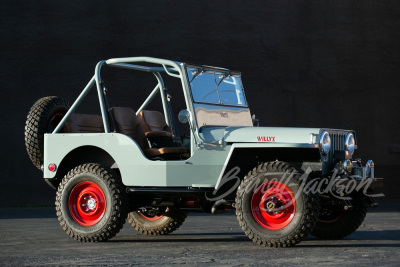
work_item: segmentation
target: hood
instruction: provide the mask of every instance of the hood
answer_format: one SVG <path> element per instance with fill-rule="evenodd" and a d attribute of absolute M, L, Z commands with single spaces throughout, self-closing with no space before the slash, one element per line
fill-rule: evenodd
<path fill-rule="evenodd" d="M 281 143 L 303 143 L 307 144 L 314 143 L 318 140 L 318 136 L 321 128 L 300 128 L 278 127 L 226 127 L 224 133 L 224 141 L 228 143 L 242 142 L 243 143 L 258 143 L 262 142 Z"/>

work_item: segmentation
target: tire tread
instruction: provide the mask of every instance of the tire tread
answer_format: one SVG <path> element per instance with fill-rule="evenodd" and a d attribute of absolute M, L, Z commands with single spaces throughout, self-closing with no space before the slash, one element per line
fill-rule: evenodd
<path fill-rule="evenodd" d="M 280 173 L 297 171 L 284 162 L 275 161 L 273 162 L 269 162 L 262 164 L 250 171 L 241 183 L 238 189 L 235 201 L 236 203 L 236 214 L 240 225 L 247 236 L 254 242 L 262 246 L 269 247 L 290 247 L 295 245 L 305 239 L 305 238 L 314 228 L 317 222 L 319 207 L 319 200 L 317 196 L 309 193 L 305 193 L 306 201 L 306 207 L 304 219 L 299 226 L 295 229 L 293 234 L 288 235 L 283 238 L 264 238 L 256 234 L 244 219 L 243 212 L 241 209 L 242 201 L 242 195 L 249 184 L 260 175 L 264 173 Z M 294 182 L 299 182 L 298 177 L 293 176 Z"/>
<path fill-rule="evenodd" d="M 137 220 L 135 217 L 139 216 L 136 211 L 134 211 L 128 214 L 128 222 L 139 232 L 145 235 L 165 235 L 171 233 L 176 230 L 182 225 L 185 220 L 187 216 L 187 212 L 181 211 L 170 207 L 169 212 L 169 219 L 164 224 L 160 224 L 154 223 L 154 226 L 148 227 L 145 226 Z M 158 221 L 153 221 L 156 222 Z"/>
<path fill-rule="evenodd" d="M 34 165 L 39 169 L 43 163 L 43 158 L 44 156 L 43 151 L 44 143 L 43 136 L 47 127 L 46 123 L 49 115 L 51 111 L 54 107 L 61 106 L 65 106 L 69 108 L 69 102 L 63 98 L 55 96 L 48 96 L 40 99 L 34 103 L 29 112 L 25 124 L 25 131 L 24 136 L 26 149 L 29 157 Z"/>
<path fill-rule="evenodd" d="M 126 220 L 127 212 L 125 206 L 126 202 L 126 198 L 120 185 L 113 176 L 116 175 L 110 170 L 108 170 L 95 163 L 89 163 L 78 166 L 73 169 L 64 177 L 59 185 L 56 197 L 55 206 L 56 204 L 56 213 L 61 226 L 68 235 L 78 241 L 83 242 L 96 242 L 105 241 L 115 236 L 122 228 Z M 82 173 L 91 173 L 96 175 L 102 179 L 109 188 L 112 200 L 112 208 L 109 221 L 97 233 L 83 234 L 74 231 L 66 222 L 64 217 L 66 216 L 62 211 L 61 207 L 62 205 L 61 200 L 66 184 L 76 175 Z"/>

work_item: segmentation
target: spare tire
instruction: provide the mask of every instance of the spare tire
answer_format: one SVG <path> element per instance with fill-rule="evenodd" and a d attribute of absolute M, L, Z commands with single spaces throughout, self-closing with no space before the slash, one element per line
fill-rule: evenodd
<path fill-rule="evenodd" d="M 40 169 L 43 163 L 44 153 L 44 134 L 54 131 L 56 127 L 69 109 L 70 107 L 69 103 L 66 99 L 55 96 L 48 96 L 40 99 L 32 106 L 27 116 L 25 127 L 25 143 L 28 155 L 35 166 Z"/>

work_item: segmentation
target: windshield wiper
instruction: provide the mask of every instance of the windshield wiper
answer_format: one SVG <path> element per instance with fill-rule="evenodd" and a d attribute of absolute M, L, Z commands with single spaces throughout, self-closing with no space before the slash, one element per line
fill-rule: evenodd
<path fill-rule="evenodd" d="M 223 76 L 222 74 L 222 78 L 219 82 L 217 86 L 219 86 L 225 79 L 230 77 L 232 75 L 228 74 L 224 74 Z"/>
<path fill-rule="evenodd" d="M 204 72 L 204 70 L 202 69 L 194 71 L 193 70 L 194 75 L 190 82 L 190 83 L 198 76 Z"/>

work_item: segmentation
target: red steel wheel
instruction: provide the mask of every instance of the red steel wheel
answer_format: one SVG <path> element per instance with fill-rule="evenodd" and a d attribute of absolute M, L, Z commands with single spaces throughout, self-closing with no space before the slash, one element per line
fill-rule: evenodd
<path fill-rule="evenodd" d="M 145 219 L 151 221 L 155 221 L 161 219 L 168 210 L 168 206 L 163 212 L 161 215 L 157 216 L 158 215 L 153 215 L 153 216 L 145 214 L 139 211 L 138 212 L 139 215 Z"/>
<path fill-rule="evenodd" d="M 323 205 L 320 212 L 316 226 L 310 234 L 322 239 L 340 239 L 349 235 L 356 231 L 362 224 L 366 216 L 368 205 L 366 202 L 362 193 L 358 192 L 350 195 L 353 208 L 346 210 L 344 208 L 345 203 L 335 198 L 335 195 L 328 195 L 328 198 L 323 198 Z"/>
<path fill-rule="evenodd" d="M 106 206 L 106 199 L 104 194 L 102 190 L 99 186 L 92 182 L 87 181 L 78 184 L 73 188 L 70 194 L 68 201 L 68 207 L 71 215 L 75 221 L 81 225 L 86 226 L 90 226 L 94 225 L 100 221 L 105 214 Z"/>
<path fill-rule="evenodd" d="M 251 209 L 254 219 L 263 227 L 270 230 L 278 230 L 287 226 L 292 220 L 296 211 L 296 201 L 293 192 L 283 183 L 276 181 L 270 181 L 259 186 L 254 193 L 251 200 Z"/>
<path fill-rule="evenodd" d="M 332 223 L 337 221 L 346 213 L 343 211 L 334 211 L 327 213 L 321 212 L 321 214 L 319 218 L 318 219 L 319 222 L 328 223 Z"/>
<path fill-rule="evenodd" d="M 152 207 L 143 207 L 137 210 L 130 212 L 128 216 L 128 221 L 135 229 L 143 234 L 148 235 L 165 235 L 170 233 L 178 229 L 182 224 L 184 222 L 187 215 L 187 211 L 182 211 L 172 206 L 170 207 L 162 207 L 158 208 Z"/>
<path fill-rule="evenodd" d="M 273 161 L 260 164 L 259 166 L 250 171 L 242 181 L 236 193 L 235 204 L 237 218 L 240 225 L 248 237 L 259 245 L 273 247 L 288 247 L 293 246 L 302 241 L 312 230 L 316 225 L 320 210 L 319 199 L 316 194 L 302 189 L 302 172 L 297 170 L 285 162 Z"/>

